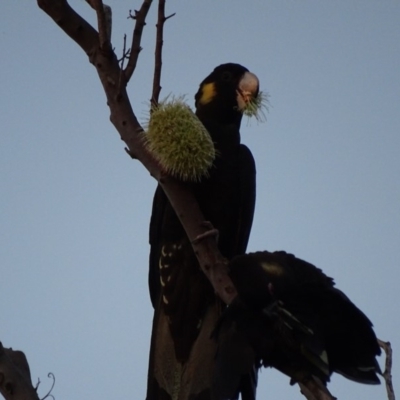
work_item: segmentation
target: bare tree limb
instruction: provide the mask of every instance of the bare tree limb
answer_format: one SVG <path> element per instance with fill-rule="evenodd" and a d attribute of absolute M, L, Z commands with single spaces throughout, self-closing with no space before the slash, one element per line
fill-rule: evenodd
<path fill-rule="evenodd" d="M 40 400 L 35 389 L 32 384 L 29 366 L 26 358 L 23 352 L 5 348 L 3 346 L 0 341 L 0 392 L 6 400 Z"/>
<path fill-rule="evenodd" d="M 385 342 L 379 339 L 378 338 L 378 343 L 379 345 L 384 351 L 386 355 L 385 368 L 385 370 L 382 375 L 385 381 L 388 398 L 388 400 L 395 400 L 395 395 L 392 380 L 392 373 L 391 375 L 392 367 L 392 350 L 390 342 Z"/>
<path fill-rule="evenodd" d="M 102 50 L 109 51 L 111 48 L 111 42 L 112 20 L 112 11 L 111 7 L 103 3 L 102 4 L 102 0 L 85 0 L 96 12 L 98 20 L 99 33 L 101 46 Z"/>
<path fill-rule="evenodd" d="M 144 0 L 141 7 L 139 11 L 134 10 L 134 15 L 130 14 L 131 18 L 136 20 L 135 26 L 133 32 L 132 42 L 129 60 L 126 68 L 124 71 L 125 78 L 127 83 L 128 83 L 136 67 L 139 54 L 142 49 L 140 45 L 141 41 L 142 33 L 145 25 L 146 25 L 145 21 L 149 10 L 153 0 Z"/>
<path fill-rule="evenodd" d="M 106 19 L 105 15 L 104 6 L 102 0 L 91 0 L 91 4 L 95 10 L 97 15 L 98 28 L 99 32 L 99 36 L 100 48 L 104 51 L 111 51 L 110 33 L 107 27 Z"/>
<path fill-rule="evenodd" d="M 337 398 L 333 397 L 330 393 L 326 387 L 323 387 L 315 381 L 313 380 L 308 380 L 307 382 L 299 383 L 300 390 L 303 395 L 308 399 L 306 400 L 337 400 Z"/>
<path fill-rule="evenodd" d="M 97 31 L 73 10 L 65 0 L 60 1 L 38 0 L 37 2 L 39 7 L 51 17 L 61 29 L 77 43 L 88 55 L 99 46 Z"/>
<path fill-rule="evenodd" d="M 201 240 L 194 241 L 208 231 L 204 226 L 204 219 L 193 195 L 185 185 L 170 176 L 165 176 L 156 161 L 144 146 L 143 136 L 143 129 L 140 125 L 132 109 L 126 90 L 126 85 L 118 85 L 120 77 L 120 69 L 117 58 L 114 52 L 107 53 L 100 51 L 98 34 L 95 29 L 91 26 L 69 6 L 66 0 L 37 0 L 39 5 L 89 56 L 90 62 L 95 66 L 107 98 L 107 103 L 110 109 L 110 119 L 113 124 L 126 144 L 129 152 L 133 158 L 137 158 L 148 170 L 153 177 L 158 180 L 168 197 L 188 235 L 189 239 L 195 242 L 193 246 L 202 268 L 211 282 L 221 299 L 228 304 L 232 301 L 236 294 L 236 290 L 226 272 L 226 261 L 219 252 L 215 236 L 206 236 Z"/>
<path fill-rule="evenodd" d="M 155 56 L 155 64 L 153 82 L 153 88 L 152 92 L 151 103 L 152 107 L 158 105 L 159 97 L 161 90 L 161 81 L 162 59 L 163 35 L 164 24 L 166 20 L 174 16 L 176 14 L 174 13 L 165 18 L 165 0 L 159 0 L 158 7 L 158 16 L 156 41 Z"/>

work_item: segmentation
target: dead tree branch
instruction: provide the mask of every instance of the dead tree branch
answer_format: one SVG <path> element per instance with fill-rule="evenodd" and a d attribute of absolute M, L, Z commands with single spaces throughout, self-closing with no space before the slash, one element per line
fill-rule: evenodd
<path fill-rule="evenodd" d="M 126 90 L 126 85 L 118 85 L 120 77 L 120 69 L 117 57 L 113 51 L 109 52 L 101 51 L 100 47 L 99 36 L 96 30 L 71 8 L 66 0 L 37 0 L 39 7 L 45 12 L 88 54 L 90 62 L 94 65 L 104 89 L 111 115 L 110 119 L 128 148 L 129 153 L 143 164 L 163 188 L 182 223 L 190 240 L 196 242 L 193 246 L 202 268 L 223 301 L 229 304 L 236 295 L 236 291 L 226 272 L 226 261 L 218 251 L 216 240 L 214 236 L 206 236 L 201 240 L 195 241 L 197 237 L 201 237 L 206 231 L 203 225 L 204 219 L 194 197 L 187 187 L 172 177 L 165 176 L 152 156 L 146 149 L 142 139 L 143 129 L 140 125 L 132 109 Z M 145 0 L 142 6 L 141 11 L 145 3 L 151 4 L 151 1 Z M 145 23 L 143 18 L 141 25 Z"/>
<path fill-rule="evenodd" d="M 175 12 L 167 17 L 165 15 L 165 0 L 159 0 L 158 7 L 158 21 L 156 26 L 157 28 L 156 40 L 155 57 L 155 61 L 153 83 L 153 88 L 152 92 L 151 103 L 152 107 L 158 105 L 159 97 L 162 88 L 161 85 L 162 56 L 163 38 L 164 24 L 166 20 L 174 16 Z"/>
<path fill-rule="evenodd" d="M 153 0 L 144 0 L 141 7 L 139 11 L 134 10 L 134 15 L 130 14 L 130 17 L 136 21 L 133 33 L 131 49 L 128 63 L 124 73 L 127 84 L 128 83 L 136 67 L 139 54 L 142 49 L 140 45 L 141 41 L 142 33 L 145 25 L 146 25 L 145 21 L 149 10 Z"/>
<path fill-rule="evenodd" d="M 103 51 L 111 51 L 110 33 L 107 27 L 106 19 L 105 15 L 104 6 L 102 0 L 91 0 L 94 7 L 96 11 L 97 17 L 99 35 L 99 39 L 100 47 Z"/>
<path fill-rule="evenodd" d="M 32 384 L 29 366 L 26 357 L 23 352 L 5 348 L 3 346 L 0 341 L 0 392 L 6 400 L 40 400 L 35 389 Z"/>
<path fill-rule="evenodd" d="M 310 380 L 304 383 L 299 383 L 301 393 L 308 399 L 306 400 L 337 400 L 337 398 L 333 397 L 330 393 L 326 387 L 321 387 L 321 385 L 316 382 L 312 380 Z"/>
<path fill-rule="evenodd" d="M 388 398 L 388 400 L 395 400 L 395 395 L 392 380 L 392 373 L 391 375 L 392 367 L 392 350 L 390 342 L 385 342 L 379 339 L 378 338 L 378 343 L 379 345 L 384 351 L 386 355 L 385 368 L 385 370 L 382 375 L 385 381 Z"/>

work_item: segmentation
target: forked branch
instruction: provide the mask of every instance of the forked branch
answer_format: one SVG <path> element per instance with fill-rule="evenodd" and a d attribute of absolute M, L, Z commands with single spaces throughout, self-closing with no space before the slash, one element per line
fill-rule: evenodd
<path fill-rule="evenodd" d="M 129 153 L 143 164 L 154 178 L 160 183 L 177 213 L 191 241 L 204 234 L 206 230 L 203 225 L 204 219 L 193 195 L 187 187 L 172 177 L 163 174 L 158 164 L 144 146 L 143 137 L 143 129 L 139 123 L 133 111 L 127 94 L 125 85 L 118 85 L 121 71 L 118 60 L 113 51 L 106 53 L 99 49 L 99 40 L 97 31 L 72 9 L 65 0 L 37 0 L 40 7 L 79 45 L 84 49 L 89 56 L 90 61 L 95 67 L 106 94 L 107 100 L 111 115 L 110 119 L 119 133 L 122 140 L 126 143 Z M 194 249 L 202 268 L 212 283 L 218 294 L 227 304 L 231 302 L 236 293 L 232 283 L 221 266 L 225 266 L 226 261 L 219 252 L 215 238 L 211 236 L 195 243 Z M 141 10 L 146 9 L 145 4 L 152 4 L 148 0 L 144 0 Z M 144 17 L 142 17 L 141 25 L 145 23 Z"/>

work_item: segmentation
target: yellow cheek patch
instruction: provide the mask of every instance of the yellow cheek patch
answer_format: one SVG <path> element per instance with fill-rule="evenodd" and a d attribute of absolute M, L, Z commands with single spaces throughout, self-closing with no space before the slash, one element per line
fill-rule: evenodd
<path fill-rule="evenodd" d="M 261 263 L 261 268 L 269 274 L 276 276 L 280 276 L 284 274 L 284 271 L 282 267 L 276 264 L 265 263 Z"/>
<path fill-rule="evenodd" d="M 200 98 L 199 101 L 200 104 L 204 105 L 212 101 L 216 94 L 215 86 L 214 83 L 207 83 L 202 86 L 202 93 Z"/>

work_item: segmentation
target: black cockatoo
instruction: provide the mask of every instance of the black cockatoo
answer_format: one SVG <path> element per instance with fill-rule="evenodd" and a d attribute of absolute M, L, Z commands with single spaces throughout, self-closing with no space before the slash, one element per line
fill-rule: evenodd
<path fill-rule="evenodd" d="M 222 304 L 217 298 L 211 285 L 201 270 L 189 240 L 182 226 L 160 185 L 154 196 L 150 228 L 150 246 L 149 287 L 154 313 L 148 376 L 147 400 L 202 400 L 211 399 L 211 388 L 216 347 L 215 343 L 210 337 L 221 312 Z M 222 255 L 228 259 L 245 252 L 252 224 L 255 202 L 255 165 L 253 157 L 248 148 L 240 143 L 240 125 L 243 111 L 248 103 L 259 95 L 259 79 L 241 65 L 230 63 L 217 66 L 213 72 L 202 81 L 195 97 L 196 114 L 208 131 L 215 146 L 217 156 L 207 178 L 195 183 L 187 183 L 193 192 L 204 216 L 219 232 L 218 245 Z"/>
<path fill-rule="evenodd" d="M 354 381 L 367 384 L 379 384 L 380 367 L 375 358 L 381 353 L 378 342 L 369 319 L 349 299 L 346 295 L 334 286 L 334 281 L 313 265 L 283 251 L 271 252 L 264 251 L 237 256 L 229 264 L 229 274 L 238 292 L 238 296 L 223 314 L 213 335 L 218 343 L 213 389 L 215 399 L 224 400 L 236 398 L 242 377 L 255 367 L 274 367 L 291 378 L 291 383 L 304 383 L 310 379 L 316 380 L 319 384 L 326 385 L 332 373 L 336 372 Z"/>

